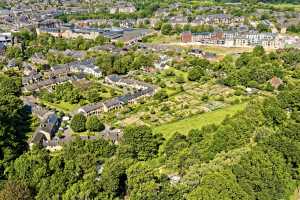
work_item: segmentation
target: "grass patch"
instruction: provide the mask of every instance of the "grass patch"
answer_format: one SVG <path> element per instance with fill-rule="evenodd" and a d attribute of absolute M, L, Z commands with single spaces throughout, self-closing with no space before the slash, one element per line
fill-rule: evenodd
<path fill-rule="evenodd" d="M 227 115 L 232 115 L 244 109 L 246 105 L 246 103 L 241 103 L 243 104 L 239 104 L 226 107 L 225 108 L 206 113 L 193 116 L 189 118 L 174 122 L 166 124 L 161 125 L 154 128 L 154 132 L 157 133 L 162 133 L 166 139 L 167 138 L 171 137 L 175 132 L 178 132 L 182 134 L 187 134 L 191 129 L 195 129 L 197 128 L 199 129 L 206 125 L 213 124 L 220 124 L 224 119 Z"/>
<path fill-rule="evenodd" d="M 180 40 L 180 36 L 174 35 L 169 36 L 160 34 L 156 34 L 152 36 L 150 36 L 148 37 L 146 42 L 148 43 L 159 44 L 164 44 L 174 42 L 179 42 Z"/>
<path fill-rule="evenodd" d="M 79 104 L 71 104 L 67 102 L 53 103 L 47 102 L 43 102 L 44 105 L 45 103 L 45 105 L 58 110 L 60 111 L 67 112 L 73 111 L 81 107 L 80 106 Z"/>

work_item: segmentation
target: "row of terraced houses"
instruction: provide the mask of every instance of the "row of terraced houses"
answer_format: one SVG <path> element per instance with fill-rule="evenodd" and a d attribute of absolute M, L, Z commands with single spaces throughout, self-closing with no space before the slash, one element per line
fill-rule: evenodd
<path fill-rule="evenodd" d="M 237 32 L 233 31 L 229 32 L 205 32 L 197 33 L 185 32 L 181 34 L 181 41 L 185 43 L 195 43 L 205 45 L 212 45 L 228 47 L 252 47 L 260 45 L 266 48 L 278 49 L 284 47 L 284 43 L 281 39 L 278 34 L 274 33 L 259 33 L 255 31 L 240 32 L 236 31 Z"/>
<path fill-rule="evenodd" d="M 113 110 L 122 108 L 124 105 L 136 103 L 138 100 L 143 98 L 153 96 L 155 92 L 155 88 L 152 85 L 139 81 L 122 77 L 118 75 L 110 75 L 106 77 L 105 78 L 105 82 L 109 84 L 122 87 L 126 87 L 133 88 L 135 91 L 132 93 L 128 93 L 124 95 L 102 102 L 95 103 L 81 107 L 82 108 L 78 109 L 78 113 L 82 113 L 86 116 L 94 115 L 98 115 L 104 112 L 107 112 Z"/>

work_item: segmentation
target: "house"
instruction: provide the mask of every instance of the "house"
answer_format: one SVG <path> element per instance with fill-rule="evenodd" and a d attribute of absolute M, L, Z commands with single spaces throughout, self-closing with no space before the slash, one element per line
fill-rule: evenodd
<path fill-rule="evenodd" d="M 221 6 L 200 6 L 195 9 L 198 11 L 222 11 L 224 8 Z"/>
<path fill-rule="evenodd" d="M 67 64 L 70 68 L 70 72 L 75 73 L 81 73 L 91 75 L 98 78 L 102 76 L 102 72 L 98 66 L 94 65 L 95 59 L 86 59 L 88 60 L 78 61 L 72 62 Z"/>
<path fill-rule="evenodd" d="M 82 107 L 78 109 L 78 113 L 81 113 L 85 115 L 86 116 L 95 115 L 99 115 L 103 112 L 104 108 L 103 103 L 101 102 L 98 103 L 90 104 Z"/>
<path fill-rule="evenodd" d="M 69 74 L 70 73 L 70 69 L 69 66 L 65 65 L 55 65 L 57 66 L 53 66 L 50 68 L 51 70 L 52 71 L 48 72 L 48 76 L 50 77 L 54 77 L 65 76 Z"/>
<path fill-rule="evenodd" d="M 34 64 L 47 65 L 48 63 L 47 59 L 45 57 L 42 53 L 36 53 L 30 58 L 30 62 Z"/>
<path fill-rule="evenodd" d="M 3 45 L 5 44 L 0 42 L 0 55 L 3 55 L 5 51 L 6 47 L 7 46 Z"/>
<path fill-rule="evenodd" d="M 86 52 L 84 51 L 80 51 L 70 50 L 68 49 L 63 52 L 63 53 L 66 57 L 67 56 L 74 58 L 78 60 L 83 60 L 86 56 Z"/>
<path fill-rule="evenodd" d="M 109 75 L 105 77 L 105 82 L 106 82 L 110 84 L 115 84 L 121 80 L 123 78 L 121 76 L 114 74 L 110 75 Z"/>
<path fill-rule="evenodd" d="M 169 13 L 168 9 L 164 8 L 160 8 L 156 10 L 155 13 L 155 17 L 158 18 L 165 17 L 169 15 Z"/>
<path fill-rule="evenodd" d="M 133 28 L 134 26 L 134 25 L 138 24 L 137 20 L 131 19 L 128 19 L 124 20 L 119 20 L 119 24 L 121 28 Z"/>
<path fill-rule="evenodd" d="M 158 71 L 155 67 L 145 67 L 144 66 L 143 71 L 149 73 L 154 73 Z"/>
<path fill-rule="evenodd" d="M 38 131 L 34 133 L 33 138 L 32 136 L 29 146 L 30 146 L 30 150 L 34 145 L 39 145 L 37 146 L 43 145 L 43 141 L 46 140 L 47 140 L 47 139 L 44 134 Z"/>
<path fill-rule="evenodd" d="M 93 40 L 97 38 L 98 36 L 102 36 L 107 38 L 111 40 L 113 42 L 121 41 L 125 43 L 126 44 L 133 44 L 139 41 L 144 37 L 153 33 L 155 33 L 151 30 L 147 29 L 117 28 L 106 28 L 102 29 L 98 28 L 79 28 L 69 27 L 63 26 L 65 27 L 57 28 L 37 28 L 36 30 L 38 35 L 42 33 L 47 33 L 55 37 L 72 38 L 76 38 L 80 36 L 86 39 L 90 39 Z"/>
<path fill-rule="evenodd" d="M 111 52 L 115 50 L 116 50 L 117 47 L 115 45 L 111 44 L 106 44 L 98 46 L 92 47 L 87 51 L 107 51 Z"/>
<path fill-rule="evenodd" d="M 208 52 L 203 52 L 203 57 L 209 60 L 214 59 L 218 56 L 217 55 L 216 53 Z"/>
<path fill-rule="evenodd" d="M 177 3 L 173 3 L 169 5 L 169 8 L 172 9 L 176 9 L 176 10 L 180 8 L 181 6 L 182 8 L 182 4 L 179 2 L 175 2 Z"/>
<path fill-rule="evenodd" d="M 69 81 L 69 82 L 77 80 L 81 77 L 77 76 L 61 76 L 59 77 L 49 78 L 49 79 L 37 81 L 37 82 L 24 85 L 23 90 L 26 92 L 30 92 L 42 89 L 43 88 L 50 88 L 54 86 L 55 85 L 61 84 L 65 82 Z"/>
<path fill-rule="evenodd" d="M 39 82 L 40 81 L 42 80 L 42 75 L 38 73 L 33 73 L 26 76 L 23 76 L 22 79 L 22 85 L 24 86 Z"/>
<path fill-rule="evenodd" d="M 25 99 L 24 101 L 23 99 L 24 106 L 25 104 L 25 109 L 26 109 L 34 115 L 38 117 L 41 121 L 47 112 L 48 114 L 49 110 L 48 109 L 33 102 L 29 101 Z"/>
<path fill-rule="evenodd" d="M 37 26 L 40 28 L 57 28 L 61 26 L 62 25 L 62 21 L 55 19 L 46 19 L 46 20 L 39 22 Z"/>
<path fill-rule="evenodd" d="M 182 178 L 181 176 L 175 174 L 172 174 L 168 175 L 168 177 L 169 179 L 171 184 L 175 184 L 179 183 Z"/>
<path fill-rule="evenodd" d="M 6 46 L 12 42 L 12 34 L 9 32 L 5 32 L 7 33 L 0 33 L 0 43 L 2 43 Z"/>
<path fill-rule="evenodd" d="M 62 143 L 64 143 L 59 139 L 61 138 L 55 137 L 49 141 L 44 139 L 41 145 L 47 149 L 48 150 L 52 152 L 59 150 L 61 150 L 63 148 L 61 144 Z M 65 140 L 64 142 L 66 142 Z"/>
<path fill-rule="evenodd" d="M 23 73 L 25 76 L 29 76 L 35 74 L 37 74 L 37 70 L 33 67 L 33 65 L 27 62 L 23 62 L 22 65 L 23 69 Z"/>
<path fill-rule="evenodd" d="M 168 65 L 172 60 L 172 59 L 165 55 L 161 55 L 159 58 L 159 60 L 154 63 L 154 67 L 159 70 L 161 70 L 168 69 L 169 67 L 169 65 Z"/>
<path fill-rule="evenodd" d="M 123 13 L 134 13 L 136 10 L 135 6 L 131 3 L 125 2 L 119 2 L 115 7 L 114 5 L 111 9 L 110 7 L 110 14 Z"/>
<path fill-rule="evenodd" d="M 244 17 L 235 17 L 230 15 L 224 14 L 213 14 L 211 15 L 200 15 L 196 16 L 194 20 L 190 24 L 194 26 L 201 25 L 239 25 L 244 22 Z"/>
<path fill-rule="evenodd" d="M 239 32 L 235 31 L 235 32 L 230 31 L 226 32 L 218 31 L 220 32 L 205 32 L 197 33 L 185 32 L 181 34 L 181 38 L 182 42 L 189 43 L 191 42 L 204 45 L 212 45 L 228 47 L 254 47 L 260 45 L 266 48 L 272 48 L 276 49 L 281 48 L 285 45 L 284 44 L 281 38 L 277 34 L 273 33 L 259 33 L 251 31 L 245 32 Z"/>
<path fill-rule="evenodd" d="M 82 113 L 86 116 L 94 115 L 98 115 L 103 112 L 109 112 L 109 111 L 122 108 L 123 106 L 127 104 L 131 104 L 136 102 L 140 99 L 146 97 L 148 97 L 154 95 L 155 91 L 154 87 L 149 84 L 148 84 L 138 81 L 126 78 L 116 75 L 113 74 L 106 77 L 105 78 L 105 82 L 109 84 L 113 84 L 119 86 L 124 86 L 134 88 L 135 90 L 134 92 L 130 93 L 102 102 L 100 102 L 84 106 L 78 109 L 78 113 Z"/>
<path fill-rule="evenodd" d="M 251 88 L 247 87 L 245 90 L 247 93 L 247 95 L 251 95 L 255 94 L 259 92 L 259 90 L 255 88 Z"/>
<path fill-rule="evenodd" d="M 39 132 L 43 133 L 47 139 L 47 140 L 51 140 L 52 136 L 53 137 L 59 126 L 59 120 L 57 116 L 54 112 L 51 112 L 47 114 L 46 115 L 41 123 L 40 127 Z"/>
<path fill-rule="evenodd" d="M 115 144 L 118 144 L 120 140 L 121 139 L 123 134 L 121 130 L 119 129 L 108 129 L 110 130 L 105 130 L 100 133 L 103 139 L 104 138 L 105 140 L 109 140 L 111 141 Z"/>
<path fill-rule="evenodd" d="M 63 77 L 69 75 L 73 73 L 80 74 L 84 74 L 91 75 L 97 77 L 97 78 L 102 76 L 102 72 L 95 64 L 94 66 L 95 59 L 91 58 L 93 59 L 88 59 L 80 61 L 76 61 L 69 63 L 65 64 L 61 64 L 54 66 L 52 66 L 50 71 L 48 72 L 47 73 L 49 77 L 57 77 L 61 76 Z"/>
<path fill-rule="evenodd" d="M 10 60 L 9 60 L 6 66 L 9 70 L 9 68 L 14 68 L 18 67 L 18 64 L 16 59 L 14 58 Z"/>
<path fill-rule="evenodd" d="M 106 112 L 110 111 L 114 109 L 118 109 L 122 108 L 122 107 L 124 103 L 125 102 L 120 101 L 118 97 L 116 98 L 114 98 L 110 100 L 108 100 L 104 102 L 103 103 L 103 110 Z"/>
<path fill-rule="evenodd" d="M 44 140 L 46 140 L 50 141 L 58 129 L 59 125 L 59 119 L 54 112 L 47 112 L 49 113 L 45 114 L 39 128 L 37 129 L 32 138 L 30 147 L 31 146 L 34 144 L 38 145 L 42 145 Z"/>
<path fill-rule="evenodd" d="M 130 87 L 138 90 L 145 89 L 152 86 L 145 83 L 135 80 L 121 77 L 121 76 L 113 74 L 114 75 L 110 75 L 105 78 L 105 82 L 119 86 L 124 87 Z"/>
<path fill-rule="evenodd" d="M 171 17 L 169 21 L 173 26 L 178 25 L 184 25 L 189 23 L 188 20 L 189 19 L 185 16 L 175 16 Z"/>
<path fill-rule="evenodd" d="M 191 49 L 191 51 L 187 54 L 197 56 L 202 56 L 203 55 L 203 51 L 200 49 Z"/>
<path fill-rule="evenodd" d="M 0 9 L 0 17 L 5 16 L 7 16 L 11 14 L 11 10 L 7 9 Z"/>
<path fill-rule="evenodd" d="M 120 41 L 127 45 L 132 45 L 142 41 L 143 38 L 147 36 L 151 35 L 155 32 L 149 29 L 126 29 L 120 36 L 115 38 L 111 38 L 111 41 L 114 42 Z"/>

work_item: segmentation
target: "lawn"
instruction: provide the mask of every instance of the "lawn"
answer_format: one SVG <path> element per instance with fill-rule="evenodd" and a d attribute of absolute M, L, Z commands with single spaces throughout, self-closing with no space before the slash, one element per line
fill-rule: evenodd
<path fill-rule="evenodd" d="M 158 35 L 154 35 L 150 37 L 149 36 L 147 43 L 160 44 L 164 44 L 174 42 L 178 42 L 180 41 L 180 37 L 176 35 L 168 36 L 160 34 L 156 34 Z"/>
<path fill-rule="evenodd" d="M 71 104 L 67 102 L 53 103 L 48 102 L 44 102 L 42 103 L 52 108 L 54 108 L 58 110 L 60 110 L 64 112 L 68 112 L 73 111 L 79 108 L 81 106 L 78 104 Z"/>
<path fill-rule="evenodd" d="M 202 114 L 196 115 L 192 117 L 178 121 L 166 124 L 161 125 L 154 128 L 154 132 L 157 133 L 161 133 L 163 134 L 165 138 L 169 138 L 173 133 L 178 132 L 184 134 L 186 134 L 192 129 L 198 128 L 199 129 L 206 125 L 213 124 L 218 124 L 222 122 L 227 115 L 232 115 L 244 109 L 246 105 L 246 103 L 241 103 L 243 104 L 239 104 L 231 106 L 225 107 L 225 108 Z"/>

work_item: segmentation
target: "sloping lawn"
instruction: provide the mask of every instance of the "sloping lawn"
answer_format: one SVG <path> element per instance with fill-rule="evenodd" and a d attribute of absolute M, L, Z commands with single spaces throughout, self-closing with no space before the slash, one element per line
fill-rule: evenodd
<path fill-rule="evenodd" d="M 193 116 L 189 118 L 174 122 L 158 126 L 153 129 L 155 133 L 161 133 L 163 134 L 165 138 L 169 138 L 170 136 L 176 132 L 178 132 L 184 134 L 188 134 L 188 133 L 191 129 L 195 129 L 197 128 L 199 129 L 206 125 L 213 124 L 220 124 L 224 119 L 227 115 L 232 115 L 244 109 L 246 105 L 246 103 L 241 103 L 243 104 L 239 104 L 231 106 L 225 107 L 225 108 L 206 113 Z"/>

